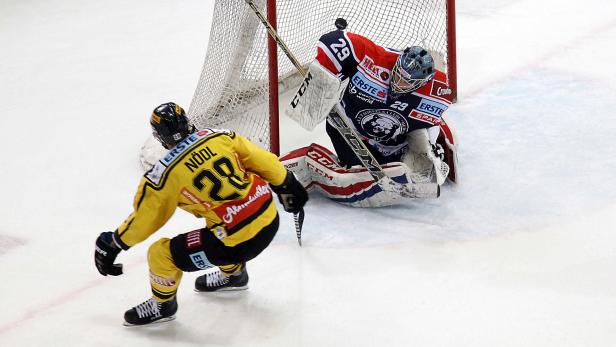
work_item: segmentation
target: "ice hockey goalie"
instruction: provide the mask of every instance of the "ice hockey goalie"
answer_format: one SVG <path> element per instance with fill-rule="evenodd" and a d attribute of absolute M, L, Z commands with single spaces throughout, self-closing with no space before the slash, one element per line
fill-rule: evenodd
<path fill-rule="evenodd" d="M 308 130 L 326 119 L 326 130 L 336 154 L 316 143 L 281 156 L 283 163 L 308 190 L 316 190 L 335 201 L 357 207 L 387 206 L 398 202 L 403 198 L 376 183 L 331 120 L 330 111 L 337 103 L 337 109 L 382 167 L 385 174 L 396 184 L 439 187 L 447 180 L 457 182 L 457 143 L 454 133 L 442 116 L 452 102 L 446 74 L 436 68 L 432 54 L 420 46 L 411 46 L 402 51 L 381 47 L 366 37 L 342 30 L 336 30 L 323 35 L 318 41 L 316 58 L 310 65 L 310 73 L 284 112 Z M 427 189 L 437 194 L 418 194 L 419 198 L 438 197 L 440 189 Z"/>

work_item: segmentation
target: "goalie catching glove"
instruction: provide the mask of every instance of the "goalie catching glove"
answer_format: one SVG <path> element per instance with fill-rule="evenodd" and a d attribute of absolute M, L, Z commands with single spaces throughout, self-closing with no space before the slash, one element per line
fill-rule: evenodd
<path fill-rule="evenodd" d="M 96 240 L 94 257 L 97 269 L 101 275 L 105 276 L 109 275 L 116 276 L 123 274 L 123 264 L 114 264 L 114 262 L 121 249 L 114 241 L 112 232 L 102 232 Z"/>
<path fill-rule="evenodd" d="M 301 210 L 308 200 L 308 194 L 304 188 L 295 177 L 293 173 L 287 170 L 287 174 L 285 180 L 281 185 L 276 185 L 270 184 L 271 188 L 278 196 L 279 201 L 283 205 L 285 212 L 297 213 Z"/>

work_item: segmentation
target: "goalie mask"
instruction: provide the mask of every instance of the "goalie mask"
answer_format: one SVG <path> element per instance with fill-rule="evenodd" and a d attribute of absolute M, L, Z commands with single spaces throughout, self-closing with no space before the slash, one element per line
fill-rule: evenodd
<path fill-rule="evenodd" d="M 153 131 L 153 135 L 166 149 L 170 149 L 194 131 L 194 127 L 190 125 L 183 109 L 175 103 L 169 102 L 156 107 L 151 115 L 150 122 Z"/>
<path fill-rule="evenodd" d="M 426 50 L 418 46 L 413 46 L 405 49 L 403 53 L 397 60 L 392 70 L 391 90 L 395 93 L 406 93 L 414 91 L 424 85 L 434 77 L 435 71 L 433 58 Z"/>

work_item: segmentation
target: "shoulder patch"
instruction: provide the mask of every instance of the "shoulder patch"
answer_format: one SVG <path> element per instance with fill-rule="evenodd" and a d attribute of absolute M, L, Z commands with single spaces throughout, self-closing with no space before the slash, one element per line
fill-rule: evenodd
<path fill-rule="evenodd" d="M 166 167 L 162 162 L 163 161 L 159 161 L 145 174 L 145 178 L 156 185 L 158 185 L 160 182 Z"/>
<path fill-rule="evenodd" d="M 430 85 L 430 96 L 434 97 L 443 101 L 447 101 L 450 105 L 453 101 L 453 94 L 451 89 L 447 83 L 447 76 L 444 72 L 437 70 L 435 77 Z"/>

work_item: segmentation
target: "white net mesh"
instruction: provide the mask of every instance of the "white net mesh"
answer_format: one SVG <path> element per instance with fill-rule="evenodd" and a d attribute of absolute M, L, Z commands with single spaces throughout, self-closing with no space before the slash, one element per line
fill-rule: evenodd
<path fill-rule="evenodd" d="M 270 149 L 269 134 L 267 32 L 245 0 L 216 0 L 206 57 L 200 79 L 187 115 L 198 128 L 207 127 L 227 128 L 238 132 L 265 148 Z M 277 0 L 277 26 L 279 34 L 293 53 L 303 64 L 307 64 L 315 57 L 317 40 L 322 35 L 335 29 L 334 22 L 339 16 L 348 22 L 347 30 L 365 36 L 386 47 L 401 49 L 411 45 L 420 45 L 434 53 L 440 58 L 442 68 L 446 68 L 447 56 L 447 0 Z M 279 48 L 278 55 L 280 93 L 298 86 L 300 82 L 293 65 Z M 265 0 L 255 0 L 256 5 L 265 13 Z"/>

